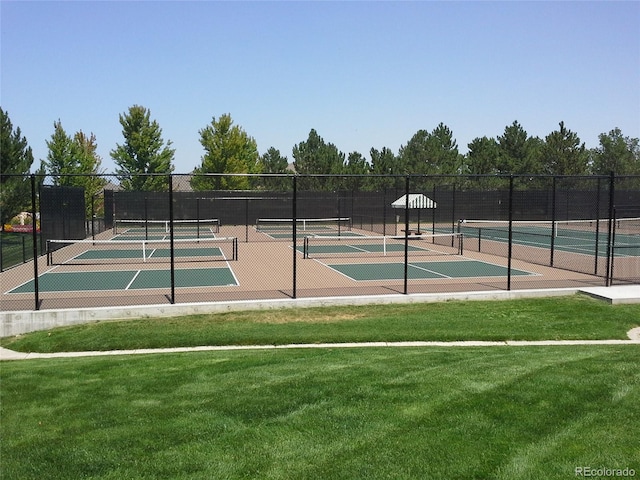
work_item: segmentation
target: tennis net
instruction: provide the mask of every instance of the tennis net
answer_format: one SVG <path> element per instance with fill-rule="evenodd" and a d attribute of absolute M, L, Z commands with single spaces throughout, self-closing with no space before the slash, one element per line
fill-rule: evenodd
<path fill-rule="evenodd" d="M 463 255 L 463 233 L 438 233 L 433 234 L 410 235 L 410 237 L 400 236 L 370 236 L 356 237 L 313 235 L 305 237 L 303 243 L 303 258 L 313 258 L 375 256 L 404 256 L 406 247 L 409 256 L 420 256 Z"/>
<path fill-rule="evenodd" d="M 75 264 L 126 263 L 171 262 L 171 240 L 48 240 L 46 246 L 47 265 Z M 236 237 L 220 237 L 213 238 L 174 239 L 173 257 L 175 261 L 184 262 L 193 262 L 198 261 L 205 262 L 227 260 L 238 260 L 238 242 Z"/>
<path fill-rule="evenodd" d="M 296 219 L 296 230 L 300 232 L 338 232 L 342 230 L 352 230 L 351 218 L 347 217 L 335 217 L 331 218 L 316 218 Z M 293 219 L 289 218 L 258 218 L 256 221 L 256 230 L 260 232 L 269 233 L 274 233 L 291 231 L 293 223 Z"/>
<path fill-rule="evenodd" d="M 171 224 L 170 220 L 123 219 L 118 219 L 113 221 L 113 232 L 117 234 L 131 234 L 154 233 L 170 233 Z M 174 220 L 173 223 L 174 232 L 182 232 L 195 234 L 197 239 L 200 233 L 218 233 L 220 229 L 220 223 L 219 219 L 189 219 L 185 220 Z"/>
<path fill-rule="evenodd" d="M 554 237 L 584 238 L 591 239 L 597 234 L 607 233 L 609 228 L 609 218 L 602 219 L 589 219 L 528 221 L 516 220 L 512 221 L 512 232 L 522 235 Z M 503 220 L 487 220 L 463 219 L 458 221 L 458 232 L 478 235 L 484 232 L 481 236 L 487 239 L 494 237 L 498 239 L 507 238 L 509 229 L 509 221 Z M 640 218 L 623 218 L 615 220 L 615 226 L 617 231 L 630 234 L 640 234 Z"/>

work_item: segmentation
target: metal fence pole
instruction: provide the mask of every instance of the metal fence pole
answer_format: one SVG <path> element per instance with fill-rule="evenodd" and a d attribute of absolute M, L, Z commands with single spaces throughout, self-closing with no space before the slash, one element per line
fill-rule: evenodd
<path fill-rule="evenodd" d="M 297 277 L 297 177 L 295 174 L 292 178 L 293 185 L 292 206 L 292 233 L 293 255 L 293 268 L 292 297 L 295 299 L 297 296 L 297 285 L 296 281 Z"/>
<path fill-rule="evenodd" d="M 170 240 L 170 276 L 171 290 L 170 303 L 175 304 L 175 262 L 174 239 L 174 227 L 173 194 L 173 189 L 172 174 L 169 174 L 168 180 L 169 190 L 169 218 Z"/>
<path fill-rule="evenodd" d="M 34 274 L 34 291 L 35 311 L 40 309 L 39 293 L 38 262 L 37 230 L 36 201 L 36 179 L 35 174 L 31 174 L 31 197 L 32 229 L 33 256 Z"/>
<path fill-rule="evenodd" d="M 615 194 L 614 190 L 615 186 L 615 173 L 611 170 L 610 177 L 609 195 L 608 222 L 607 257 L 606 264 L 606 271 L 605 286 L 611 286 L 613 281 L 611 273 L 612 255 L 612 247 L 613 225 Z"/>
<path fill-rule="evenodd" d="M 513 236 L 513 204 L 514 182 L 514 176 L 510 175 L 509 191 L 508 214 L 508 255 L 507 278 L 507 290 L 511 290 L 511 276 L 512 258 Z"/>
<path fill-rule="evenodd" d="M 556 201 L 557 177 L 554 176 L 552 180 L 552 210 L 551 229 L 550 252 L 550 266 L 553 267 L 554 265 L 554 257 L 555 239 L 555 235 L 557 230 L 556 223 L 557 218 L 556 215 Z"/>
<path fill-rule="evenodd" d="M 409 200 L 410 182 L 410 178 L 407 174 L 405 181 L 405 228 L 404 251 L 404 288 L 403 293 L 406 294 L 408 293 L 408 250 L 409 222 Z"/>

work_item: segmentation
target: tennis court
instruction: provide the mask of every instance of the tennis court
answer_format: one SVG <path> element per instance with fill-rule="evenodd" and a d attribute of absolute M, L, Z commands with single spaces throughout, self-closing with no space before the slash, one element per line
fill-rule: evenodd
<path fill-rule="evenodd" d="M 408 262 L 407 267 L 407 276 L 408 280 L 432 279 L 454 279 L 507 276 L 507 267 L 502 266 L 482 261 L 461 259 L 457 260 L 421 262 Z M 336 264 L 326 264 L 327 267 L 336 271 L 354 281 L 393 280 L 400 280 L 404 278 L 405 272 L 405 266 L 403 262 L 358 263 Z M 525 276 L 538 274 L 521 270 L 512 269 L 511 274 L 515 276 Z"/>
<path fill-rule="evenodd" d="M 336 217 L 334 218 L 318 218 L 296 219 L 296 237 L 301 239 L 308 236 L 332 236 L 355 237 L 362 236 L 362 234 L 352 231 L 352 222 L 350 217 Z M 286 218 L 257 218 L 255 225 L 256 231 L 263 234 L 272 239 L 288 239 L 292 238 L 292 230 L 293 220 Z"/>
<path fill-rule="evenodd" d="M 49 292 L 117 291 L 167 289 L 171 287 L 171 267 L 172 252 L 169 239 L 139 238 L 119 235 L 109 239 L 73 240 L 48 240 L 46 250 L 47 266 L 51 268 L 38 276 L 38 290 L 44 293 Z M 201 237 L 197 238 L 175 238 L 173 251 L 174 271 L 174 286 L 178 288 L 237 286 L 238 281 L 229 263 L 238 259 L 237 237 Z M 7 294 L 31 293 L 35 291 L 35 281 L 31 279 L 9 290 Z"/>
<path fill-rule="evenodd" d="M 554 250 L 570 253 L 606 257 L 608 248 L 608 220 L 572 220 L 570 221 L 513 221 L 511 236 L 514 244 L 548 250 L 553 246 Z M 468 242 L 473 241 L 477 246 L 478 251 L 482 251 L 482 242 L 490 242 L 509 243 L 509 237 L 508 222 L 491 220 L 461 220 L 458 224 L 458 231 L 465 234 Z M 615 242 L 618 249 L 612 253 L 615 257 L 635 257 L 640 256 L 640 218 L 629 218 L 622 220 L 617 220 L 614 226 L 615 232 Z"/>
<path fill-rule="evenodd" d="M 60 272 L 52 271 L 46 272 L 39 276 L 38 287 L 41 292 L 113 291 L 141 290 L 146 289 L 168 289 L 171 285 L 171 273 L 169 269 L 155 270 L 117 270 Z M 175 284 L 177 288 L 200 287 L 233 286 L 239 285 L 231 268 L 226 267 L 218 268 L 175 269 Z M 35 285 L 33 279 L 7 292 L 9 294 L 34 292 Z"/>

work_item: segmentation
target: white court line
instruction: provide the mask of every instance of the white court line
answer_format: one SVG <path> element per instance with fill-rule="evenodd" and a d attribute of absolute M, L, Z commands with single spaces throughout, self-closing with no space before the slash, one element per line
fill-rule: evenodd
<path fill-rule="evenodd" d="M 141 270 L 138 270 L 132 279 L 127 286 L 126 286 L 124 290 L 128 290 L 137 277 L 141 272 Z"/>

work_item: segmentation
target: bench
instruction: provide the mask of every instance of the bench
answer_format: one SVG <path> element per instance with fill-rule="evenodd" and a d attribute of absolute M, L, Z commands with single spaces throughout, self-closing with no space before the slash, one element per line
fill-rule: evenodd
<path fill-rule="evenodd" d="M 419 230 L 415 229 L 404 230 L 403 228 L 402 232 L 407 232 L 409 236 L 410 235 L 422 235 L 423 232 Z"/>

